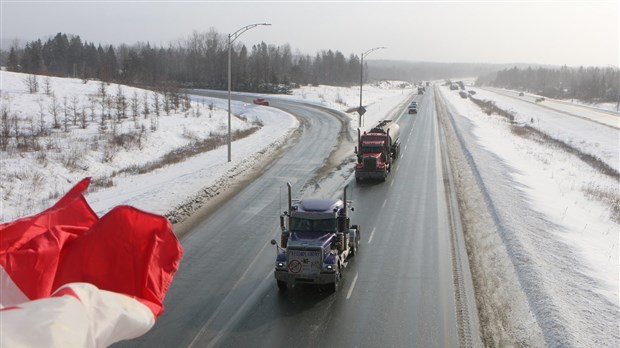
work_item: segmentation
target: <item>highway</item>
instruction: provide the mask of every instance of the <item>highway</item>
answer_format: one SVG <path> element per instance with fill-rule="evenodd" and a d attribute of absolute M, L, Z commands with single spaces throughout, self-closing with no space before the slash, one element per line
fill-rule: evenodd
<path fill-rule="evenodd" d="M 319 346 L 370 347 L 456 347 L 463 343 L 458 324 L 454 279 L 451 218 L 446 189 L 433 90 L 416 97 L 420 112 L 416 115 L 401 114 L 401 153 L 394 170 L 384 183 L 350 183 L 355 210 L 351 222 L 361 226 L 362 248 L 344 271 L 339 291 L 333 294 L 317 287 L 296 287 L 280 293 L 272 276 L 276 250 L 268 242 L 273 238 L 279 240 L 279 215 L 286 207 L 285 184 L 291 182 L 296 199 L 299 190 L 310 182 L 336 145 L 342 124 L 335 116 L 321 108 L 284 101 L 271 100 L 271 105 L 297 115 L 302 129 L 296 142 L 290 145 L 258 178 L 185 235 L 181 241 L 185 251 L 179 270 L 165 300 L 165 311 L 152 330 L 142 337 L 114 345 L 120 347 L 315 347 Z"/>

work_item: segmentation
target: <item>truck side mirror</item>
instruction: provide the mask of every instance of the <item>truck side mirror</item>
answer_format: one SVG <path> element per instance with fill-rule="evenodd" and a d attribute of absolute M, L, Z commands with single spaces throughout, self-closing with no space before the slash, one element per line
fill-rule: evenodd
<path fill-rule="evenodd" d="M 354 151 L 355 154 L 359 153 L 358 152 L 358 148 L 359 147 L 355 146 Z"/>
<path fill-rule="evenodd" d="M 276 243 L 275 239 L 273 239 L 270 241 L 271 245 L 276 245 L 277 241 Z"/>

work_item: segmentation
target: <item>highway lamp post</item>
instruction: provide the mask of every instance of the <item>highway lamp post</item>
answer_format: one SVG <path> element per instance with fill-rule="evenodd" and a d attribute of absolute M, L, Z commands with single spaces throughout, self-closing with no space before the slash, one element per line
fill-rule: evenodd
<path fill-rule="evenodd" d="M 358 110 L 359 117 L 358 118 L 358 127 L 362 127 L 362 117 L 366 110 L 363 107 L 362 101 L 363 79 L 363 66 L 364 68 L 363 62 L 364 56 L 366 56 L 375 51 L 379 49 L 385 49 L 388 47 L 376 47 L 366 51 L 361 54 L 360 69 L 360 104 Z"/>
<path fill-rule="evenodd" d="M 272 24 L 264 23 L 258 23 L 245 26 L 239 29 L 235 32 L 231 34 L 228 34 L 228 134 L 227 138 L 228 156 L 228 162 L 231 162 L 231 98 L 231 48 L 232 44 L 240 35 L 249 30 L 255 27 L 260 26 L 267 26 Z"/>

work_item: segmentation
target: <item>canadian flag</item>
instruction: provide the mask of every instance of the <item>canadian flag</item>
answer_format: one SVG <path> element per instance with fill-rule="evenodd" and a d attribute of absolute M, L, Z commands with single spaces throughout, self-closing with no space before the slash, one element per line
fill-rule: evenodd
<path fill-rule="evenodd" d="M 163 311 L 163 300 L 177 270 L 182 254 L 182 248 L 165 217 L 144 212 L 129 206 L 118 206 L 100 218 L 92 210 L 82 194 L 91 182 L 89 178 L 81 181 L 52 207 L 36 215 L 0 225 L 0 347 L 105 347 L 122 340 L 134 338 L 146 333 L 154 324 L 156 319 Z"/>

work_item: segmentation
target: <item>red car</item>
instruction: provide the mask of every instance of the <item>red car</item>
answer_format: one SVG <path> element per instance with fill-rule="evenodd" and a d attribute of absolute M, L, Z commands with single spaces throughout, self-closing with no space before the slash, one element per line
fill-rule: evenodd
<path fill-rule="evenodd" d="M 258 105 L 269 106 L 269 102 L 267 101 L 263 98 L 257 98 L 253 100 L 253 103 Z"/>

